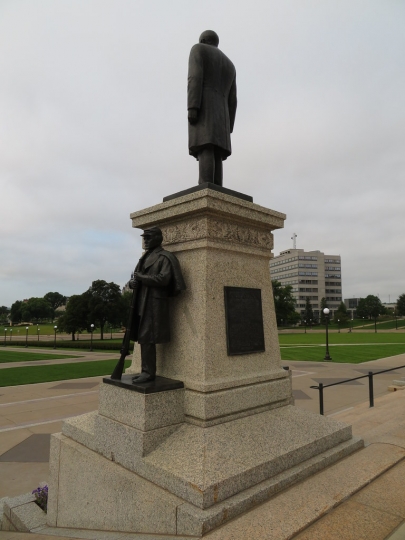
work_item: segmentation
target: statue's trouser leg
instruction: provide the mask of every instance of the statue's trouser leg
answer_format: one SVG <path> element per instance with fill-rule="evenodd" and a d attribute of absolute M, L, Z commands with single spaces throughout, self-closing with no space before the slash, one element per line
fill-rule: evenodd
<path fill-rule="evenodd" d="M 215 161 L 215 155 L 213 146 L 207 146 L 202 149 L 198 154 L 199 166 L 199 184 L 205 183 L 207 182 L 214 183 Z"/>
<path fill-rule="evenodd" d="M 156 374 L 156 345 L 152 343 L 140 343 L 141 351 L 141 355 L 142 373 L 148 373 L 149 375 L 154 377 Z"/>
<path fill-rule="evenodd" d="M 215 166 L 214 179 L 214 183 L 220 186 L 222 186 L 223 182 L 223 172 L 222 157 L 220 151 L 216 147 L 215 152 Z"/>

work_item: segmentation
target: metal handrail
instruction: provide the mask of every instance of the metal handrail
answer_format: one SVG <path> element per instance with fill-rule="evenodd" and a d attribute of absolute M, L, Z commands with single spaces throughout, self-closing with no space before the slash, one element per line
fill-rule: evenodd
<path fill-rule="evenodd" d="M 369 397 L 370 407 L 374 407 L 374 395 L 373 376 L 403 368 L 405 368 L 405 364 L 397 367 L 379 371 L 374 373 L 370 370 L 367 375 L 365 375 L 337 382 L 324 385 L 323 383 L 319 383 L 318 385 L 310 386 L 311 389 L 317 389 L 319 392 L 319 400 L 320 414 L 324 416 L 324 399 L 323 390 L 328 387 L 334 386 L 365 378 L 369 378 Z"/>

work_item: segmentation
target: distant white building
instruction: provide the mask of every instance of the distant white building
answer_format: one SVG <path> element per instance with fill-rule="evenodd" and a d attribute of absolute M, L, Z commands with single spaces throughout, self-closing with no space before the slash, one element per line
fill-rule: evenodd
<path fill-rule="evenodd" d="M 303 317 L 305 310 L 306 298 L 309 298 L 314 314 L 314 319 L 318 321 L 320 317 L 321 299 L 325 298 L 332 317 L 342 301 L 342 288 L 341 257 L 337 255 L 327 255 L 320 251 L 305 251 L 301 249 L 288 249 L 273 258 L 270 262 L 271 279 L 280 281 L 282 285 L 292 285 L 293 293 L 297 303 L 296 310 Z"/>

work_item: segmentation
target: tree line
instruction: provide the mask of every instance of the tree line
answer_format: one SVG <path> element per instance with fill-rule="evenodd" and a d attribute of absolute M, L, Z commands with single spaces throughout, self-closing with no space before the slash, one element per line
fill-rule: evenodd
<path fill-rule="evenodd" d="M 290 285 L 283 286 L 279 281 L 273 279 L 272 283 L 276 317 L 278 326 L 289 325 L 293 325 L 302 321 L 308 324 L 318 322 L 325 325 L 325 317 L 323 314 L 323 309 L 328 307 L 326 298 L 322 298 L 320 303 L 321 321 L 315 321 L 312 307 L 309 299 L 307 297 L 303 317 L 296 311 L 296 301 L 293 295 L 293 287 Z M 376 321 L 378 316 L 383 315 L 390 314 L 390 310 L 385 307 L 377 296 L 373 295 L 369 295 L 365 298 L 361 298 L 356 309 L 356 318 L 364 318 Z M 347 323 L 351 318 L 351 313 L 343 302 L 341 302 L 333 317 L 334 322 Z M 398 299 L 394 311 L 392 315 L 405 316 L 405 294 L 401 294 Z"/>
<path fill-rule="evenodd" d="M 88 290 L 81 294 L 73 295 L 68 299 L 60 293 L 54 292 L 47 293 L 43 298 L 31 298 L 26 301 L 17 301 L 13 303 L 9 311 L 5 306 L 0 307 L 0 319 L 3 323 L 9 318 L 14 325 L 23 322 L 32 322 L 37 323 L 46 320 L 54 320 L 55 316 L 59 315 L 57 322 L 58 331 L 70 333 L 74 342 L 76 334 L 85 330 L 90 331 L 92 324 L 100 330 L 102 340 L 107 323 L 112 327 L 125 325 L 127 321 L 132 294 L 132 292 L 121 293 L 120 286 L 113 282 L 109 283 L 103 280 L 94 280 Z M 57 314 L 57 309 L 66 304 L 65 310 L 61 314 Z"/>
<path fill-rule="evenodd" d="M 11 309 L 9 309 L 5 306 L 0 306 L 0 320 L 2 324 L 6 324 L 8 319 L 10 319 L 14 325 L 23 322 L 37 322 L 50 319 L 54 320 L 57 309 L 66 304 L 66 297 L 57 292 L 49 292 L 42 297 L 43 298 L 33 297 L 25 301 L 17 301 L 12 304 Z"/>

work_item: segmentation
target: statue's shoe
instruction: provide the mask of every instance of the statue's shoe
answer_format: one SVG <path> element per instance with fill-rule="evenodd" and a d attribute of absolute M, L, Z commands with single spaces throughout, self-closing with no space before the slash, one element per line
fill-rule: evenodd
<path fill-rule="evenodd" d="M 137 384 L 140 383 L 148 382 L 153 381 L 155 380 L 155 376 L 153 376 L 145 372 L 144 372 L 137 376 L 133 377 L 132 381 Z"/>

